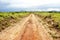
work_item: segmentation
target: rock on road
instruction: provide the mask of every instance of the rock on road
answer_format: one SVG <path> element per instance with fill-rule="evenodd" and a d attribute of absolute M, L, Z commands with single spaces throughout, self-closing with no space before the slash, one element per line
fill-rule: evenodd
<path fill-rule="evenodd" d="M 42 24 L 41 26 L 41 24 L 38 20 L 36 16 L 34 14 L 30 14 L 29 16 L 23 19 L 18 23 L 14 24 L 14 26 L 12 27 L 7 28 L 1 32 L 0 33 L 0 40 L 53 40 L 53 38 L 51 36 L 44 27 Z"/>

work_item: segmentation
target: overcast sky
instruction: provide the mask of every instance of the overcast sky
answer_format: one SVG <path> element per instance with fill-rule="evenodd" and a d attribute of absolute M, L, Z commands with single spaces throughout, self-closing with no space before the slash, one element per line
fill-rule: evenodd
<path fill-rule="evenodd" d="M 60 11 L 60 0 L 0 0 L 0 11 L 13 11 L 16 10 L 14 11 L 18 10 L 16 11 L 27 10 L 55 10 Z"/>

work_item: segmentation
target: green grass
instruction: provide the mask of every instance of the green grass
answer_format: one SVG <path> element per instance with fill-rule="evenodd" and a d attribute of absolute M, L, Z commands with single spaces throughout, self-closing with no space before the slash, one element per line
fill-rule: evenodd
<path fill-rule="evenodd" d="M 14 23 L 16 22 L 22 18 L 25 17 L 29 15 L 28 11 L 26 14 L 25 12 L 0 12 L 0 31 L 2 31 L 4 29 L 10 26 L 12 22 Z M 11 22 L 11 21 L 13 21 Z"/>
<path fill-rule="evenodd" d="M 47 16 L 51 15 L 52 18 L 57 22 L 58 21 L 59 23 L 60 19 L 60 13 L 37 13 L 38 15 Z"/>
<path fill-rule="evenodd" d="M 60 28 L 60 13 L 50 13 L 47 12 L 43 13 L 36 13 L 36 14 L 44 16 L 48 16 L 51 15 L 51 16 L 54 21 L 59 23 L 59 27 L 57 28 Z"/>
<path fill-rule="evenodd" d="M 11 22 L 10 22 L 12 19 L 16 21 L 19 19 L 27 16 L 31 13 L 33 13 L 44 16 L 48 16 L 51 15 L 52 19 L 54 19 L 55 22 L 59 22 L 59 29 L 60 27 L 60 13 L 54 13 L 42 12 L 0 12 L 0 31 L 10 26 L 11 24 Z"/>

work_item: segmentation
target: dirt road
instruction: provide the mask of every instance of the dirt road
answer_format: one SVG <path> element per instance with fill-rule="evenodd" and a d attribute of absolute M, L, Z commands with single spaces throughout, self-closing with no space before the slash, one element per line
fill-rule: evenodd
<path fill-rule="evenodd" d="M 37 17 L 33 14 L 30 14 L 29 16 L 23 19 L 18 23 L 14 24 L 14 26 L 12 27 L 10 27 L 6 29 L 1 32 L 0 33 L 0 40 L 53 40 L 53 39 L 49 33 L 47 31 L 42 24 L 42 23 L 39 22 Z"/>

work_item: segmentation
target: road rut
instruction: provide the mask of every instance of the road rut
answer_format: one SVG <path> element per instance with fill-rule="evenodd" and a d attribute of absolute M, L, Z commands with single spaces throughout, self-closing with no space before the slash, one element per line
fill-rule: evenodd
<path fill-rule="evenodd" d="M 53 38 L 51 36 L 44 27 L 42 24 L 41 26 L 41 24 L 38 20 L 36 16 L 34 14 L 30 14 L 30 15 L 22 20 L 20 21 L 22 22 L 16 23 L 14 27 L 11 27 L 6 29 L 1 32 L 0 33 L 0 40 L 53 40 Z"/>

